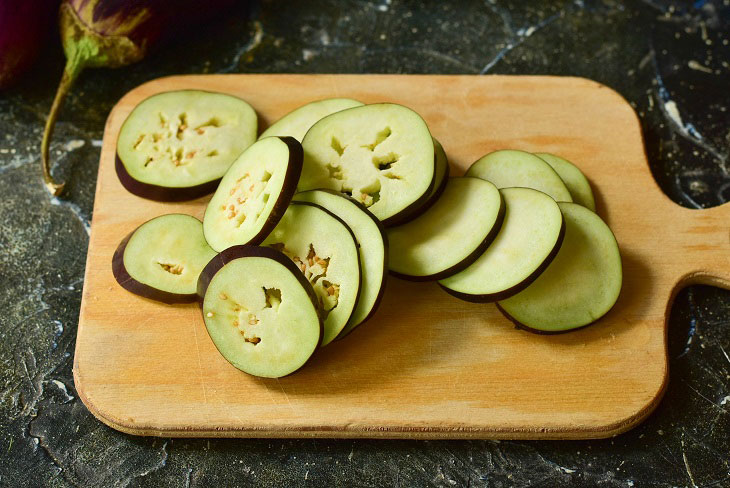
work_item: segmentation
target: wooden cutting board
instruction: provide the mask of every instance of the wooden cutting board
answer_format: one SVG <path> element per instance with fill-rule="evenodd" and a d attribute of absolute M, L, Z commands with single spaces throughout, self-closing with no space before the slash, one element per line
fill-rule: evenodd
<path fill-rule="evenodd" d="M 666 319 L 674 294 L 688 283 L 708 283 L 730 288 L 730 205 L 700 211 L 681 208 L 664 196 L 649 173 L 636 113 L 620 95 L 603 85 L 581 78 L 526 76 L 336 75 L 208 75 L 163 78 L 140 86 L 123 97 L 108 117 L 102 148 L 75 357 L 74 376 L 78 394 L 94 416 L 116 429 L 133 434 L 168 436 L 437 438 L 601 438 L 624 432 L 641 422 L 658 404 L 667 385 Z M 624 286 L 615 309 L 593 326 L 564 335 L 542 336 L 517 330 L 490 304 L 469 304 L 448 295 L 433 283 L 410 283 L 391 278 L 381 307 L 373 319 L 345 339 L 321 349 L 303 370 L 280 380 L 253 378 L 233 368 L 220 356 L 208 336 L 197 304 L 168 306 L 132 295 L 116 284 L 110 267 L 112 254 L 121 238 L 146 220 L 163 213 L 182 212 L 202 217 L 207 198 L 180 204 L 164 204 L 139 198 L 124 191 L 114 172 L 115 141 L 122 122 L 136 104 L 154 93 L 187 87 L 231 93 L 247 100 L 260 114 L 262 128 L 303 103 L 327 97 L 353 97 L 367 103 L 385 101 L 403 103 L 419 112 L 448 153 L 453 174 L 462 174 L 473 160 L 501 147 L 555 153 L 576 162 L 590 179 L 597 197 L 598 212 L 615 232 L 623 258 Z"/>

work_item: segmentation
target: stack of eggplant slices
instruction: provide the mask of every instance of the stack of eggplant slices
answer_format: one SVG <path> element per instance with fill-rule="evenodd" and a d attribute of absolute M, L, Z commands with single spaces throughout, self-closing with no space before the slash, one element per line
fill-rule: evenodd
<path fill-rule="evenodd" d="M 123 124 L 118 138 L 116 171 L 123 186 L 133 194 L 152 200 L 171 201 L 189 200 L 213 192 L 202 222 L 189 215 L 167 214 L 147 221 L 122 240 L 113 257 L 113 272 L 120 285 L 133 293 L 166 303 L 199 301 L 207 330 L 220 353 L 237 369 L 261 377 L 282 377 L 302 367 L 318 348 L 343 337 L 373 316 L 384 293 L 387 273 L 412 281 L 436 281 L 448 294 L 472 302 L 495 302 L 500 310 L 523 329 L 544 333 L 564 332 L 588 325 L 607 313 L 617 300 L 622 282 L 621 260 L 614 234 L 596 213 L 589 181 L 573 163 L 552 154 L 499 149 L 476 160 L 463 177 L 450 177 L 447 156 L 421 116 L 405 106 L 389 103 L 366 104 L 347 98 L 319 100 L 300 107 L 276 122 L 257 138 L 257 115 L 248 103 L 231 95 L 193 90 L 159 93 L 139 103 Z"/>

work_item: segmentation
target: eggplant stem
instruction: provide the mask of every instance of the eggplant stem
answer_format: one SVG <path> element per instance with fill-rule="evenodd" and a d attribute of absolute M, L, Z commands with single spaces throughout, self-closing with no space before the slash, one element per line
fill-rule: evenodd
<path fill-rule="evenodd" d="M 58 115 L 69 92 L 79 74 L 83 71 L 85 64 L 84 60 L 82 56 L 78 56 L 68 59 L 45 125 L 41 146 L 41 158 L 44 184 L 48 191 L 54 196 L 61 195 L 66 183 L 54 181 L 53 177 L 50 170 L 49 148 L 55 125 Z"/>

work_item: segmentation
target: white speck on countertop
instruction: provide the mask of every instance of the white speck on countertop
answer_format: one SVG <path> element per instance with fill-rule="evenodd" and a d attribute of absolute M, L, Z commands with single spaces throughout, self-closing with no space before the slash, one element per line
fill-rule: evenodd
<path fill-rule="evenodd" d="M 87 218 L 84 214 L 79 205 L 70 201 L 60 199 L 54 196 L 50 198 L 50 203 L 53 205 L 59 206 L 67 208 L 76 216 L 83 226 L 87 234 L 90 235 L 90 224 Z"/>
<path fill-rule="evenodd" d="M 65 145 L 64 149 L 67 151 L 73 151 L 82 147 L 86 144 L 86 141 L 79 139 L 73 139 L 75 140 L 68 141 Z"/>
<path fill-rule="evenodd" d="M 665 102 L 664 106 L 668 114 L 673 121 L 680 127 L 684 127 L 679 111 L 676 104 L 673 100 L 668 100 L 670 101 Z"/>
<path fill-rule="evenodd" d="M 694 60 L 690 60 L 688 63 L 689 68 L 694 70 L 712 74 L 713 73 L 712 69 L 709 68 L 705 66 Z"/>
<path fill-rule="evenodd" d="M 51 382 L 64 394 L 66 398 L 64 402 L 65 403 L 67 403 L 75 399 L 74 398 L 73 396 L 69 394 L 68 390 L 65 384 L 58 380 L 51 380 Z"/>

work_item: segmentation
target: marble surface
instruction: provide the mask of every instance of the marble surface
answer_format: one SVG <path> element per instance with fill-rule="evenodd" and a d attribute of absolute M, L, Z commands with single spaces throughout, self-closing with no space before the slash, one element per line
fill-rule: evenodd
<path fill-rule="evenodd" d="M 60 118 L 52 147 L 56 176 L 69 182 L 62 199 L 50 198 L 40 183 L 38 148 L 44 120 L 64 62 L 59 46 L 50 46 L 29 75 L 15 88 L 0 95 L 0 358 L 0 486 L 302 486 L 311 485 L 384 486 L 730 486 L 730 292 L 700 285 L 683 290 L 674 302 L 670 323 L 671 382 L 664 401 L 647 421 L 628 433 L 609 440 L 570 442 L 302 440 L 176 440 L 133 437 L 113 431 L 93 418 L 76 396 L 71 371 L 99 152 L 105 118 L 116 100 L 135 85 L 160 76 L 183 73 L 278 72 L 545 74 L 585 76 L 609 85 L 626 97 L 639 113 L 652 170 L 664 191 L 680 205 L 697 208 L 718 205 L 730 199 L 730 1 L 722 0 L 688 2 L 609 0 L 514 2 L 498 0 L 450 2 L 357 1 L 317 0 L 305 2 L 250 2 L 212 28 L 199 29 L 134 66 L 120 70 L 100 70 L 84 73 Z"/>

